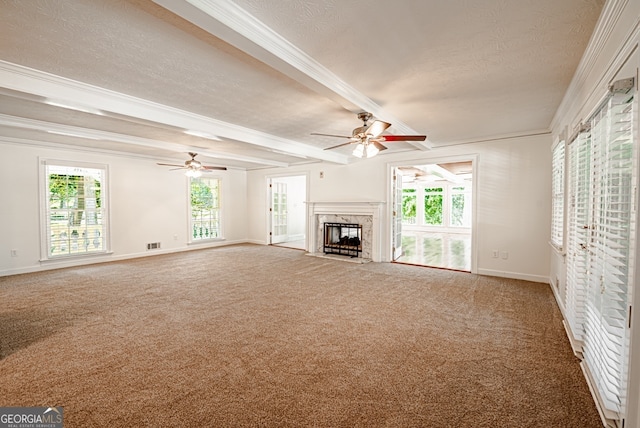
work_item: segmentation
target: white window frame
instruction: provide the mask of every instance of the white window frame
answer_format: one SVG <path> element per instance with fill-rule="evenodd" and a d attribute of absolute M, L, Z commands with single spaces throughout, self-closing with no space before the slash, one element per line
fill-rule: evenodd
<path fill-rule="evenodd" d="M 224 228 L 222 204 L 223 204 L 223 179 L 219 176 L 209 176 L 189 177 L 187 181 L 187 188 L 188 224 L 188 244 L 195 244 L 219 241 L 224 240 Z M 217 186 L 218 195 L 217 199 L 218 205 L 216 210 L 217 214 L 217 236 L 212 236 L 198 237 L 194 236 L 194 226 L 193 207 L 191 203 L 191 185 L 193 181 L 200 181 L 204 180 L 217 180 Z"/>
<path fill-rule="evenodd" d="M 40 169 L 39 185 L 40 215 L 41 257 L 41 261 L 81 258 L 86 257 L 102 255 L 111 253 L 110 245 L 109 196 L 109 172 L 108 165 L 104 164 L 53 159 L 43 159 L 39 159 Z M 98 250 L 52 255 L 50 250 L 52 245 L 50 215 L 49 190 L 49 170 L 56 167 L 87 169 L 96 169 L 101 171 L 100 193 L 101 205 L 100 212 L 102 220 L 100 224 L 101 228 L 100 235 L 102 249 Z"/>
<path fill-rule="evenodd" d="M 416 200 L 416 212 L 415 223 L 403 222 L 403 227 L 409 230 L 418 229 L 433 232 L 460 233 L 466 233 L 471 230 L 471 226 L 463 226 L 451 225 L 452 213 L 452 199 L 454 195 L 465 195 L 465 204 L 468 204 L 469 223 L 471 223 L 473 208 L 472 187 L 472 183 L 458 183 L 436 182 L 437 183 L 419 184 L 406 184 L 403 190 L 410 189 L 415 189 L 415 192 L 410 196 L 415 196 Z M 443 199 L 442 202 L 442 224 L 438 225 L 425 224 L 424 200 L 427 195 L 441 195 Z M 428 188 L 442 188 L 442 192 L 427 192 Z M 464 187 L 464 190 L 453 190 L 459 187 Z M 407 197 L 407 194 L 402 195 Z"/>

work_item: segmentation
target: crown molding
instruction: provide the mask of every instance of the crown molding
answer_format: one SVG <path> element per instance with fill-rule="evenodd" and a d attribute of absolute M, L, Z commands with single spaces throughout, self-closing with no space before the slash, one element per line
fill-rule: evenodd
<path fill-rule="evenodd" d="M 556 129 L 572 112 L 576 113 L 586 105 L 592 104 L 602 97 L 602 93 L 607 90 L 609 81 L 613 78 L 611 71 L 616 63 L 626 60 L 625 52 L 633 50 L 632 45 L 637 44 L 638 30 L 640 23 L 640 17 L 636 17 L 635 23 L 627 34 L 620 48 L 609 63 L 607 68 L 598 79 L 597 84 L 590 88 L 586 88 L 588 78 L 593 72 L 597 62 L 604 53 L 604 49 L 611 37 L 613 32 L 629 3 L 629 0 L 607 0 L 596 26 L 570 84 L 550 124 L 552 130 Z M 579 95 L 589 93 L 585 99 Z"/>
<path fill-rule="evenodd" d="M 246 143 L 268 149 L 340 164 L 348 164 L 348 156 L 339 153 L 327 151 L 262 132 L 149 101 L 30 68 L 0 60 L 0 82 L 6 88 L 54 100 L 63 101 L 78 105 L 139 119 L 160 123 L 187 130 L 195 130 Z M 264 159 L 261 163 L 269 164 Z"/>
<path fill-rule="evenodd" d="M 454 142 L 441 144 L 434 147 L 433 150 L 445 149 L 456 146 L 475 144 L 492 143 L 507 140 L 513 140 L 536 137 L 551 136 L 551 131 L 548 129 L 535 129 L 524 133 L 520 132 L 516 133 L 498 134 L 491 135 L 476 139 L 459 140 Z"/>

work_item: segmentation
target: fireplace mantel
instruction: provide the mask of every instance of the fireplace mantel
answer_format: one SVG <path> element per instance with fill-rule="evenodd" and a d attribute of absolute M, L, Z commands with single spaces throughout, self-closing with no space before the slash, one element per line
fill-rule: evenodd
<path fill-rule="evenodd" d="M 321 232 L 322 226 L 319 221 L 320 216 L 369 216 L 371 228 L 370 233 L 370 241 L 368 244 L 368 250 L 363 251 L 363 257 L 370 258 L 371 261 L 380 262 L 382 253 L 381 242 L 381 220 L 383 213 L 385 202 L 363 201 L 306 201 L 308 216 L 308 246 L 310 254 L 322 254 L 321 244 L 323 240 L 323 236 Z M 362 233 L 366 233 L 365 228 Z"/>

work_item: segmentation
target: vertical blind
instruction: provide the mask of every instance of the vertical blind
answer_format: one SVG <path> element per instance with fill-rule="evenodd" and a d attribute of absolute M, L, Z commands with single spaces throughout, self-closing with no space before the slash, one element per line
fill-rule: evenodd
<path fill-rule="evenodd" d="M 634 253 L 635 215 L 634 197 L 637 175 L 633 122 L 636 103 L 633 91 L 629 92 L 633 85 L 627 85 L 624 89 L 611 94 L 592 117 L 579 135 L 568 147 L 567 258 L 567 271 L 565 311 L 572 335 L 581 342 L 584 369 L 595 391 L 600 408 L 608 419 L 619 419 L 624 415 L 627 385 L 629 332 L 628 324 L 630 296 L 633 272 L 632 262 Z"/>

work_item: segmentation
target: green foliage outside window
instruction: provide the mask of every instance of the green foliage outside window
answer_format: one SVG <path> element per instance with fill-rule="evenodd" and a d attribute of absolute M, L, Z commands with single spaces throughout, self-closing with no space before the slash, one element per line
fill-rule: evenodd
<path fill-rule="evenodd" d="M 402 206 L 402 216 L 403 222 L 411 223 L 415 223 L 416 213 L 416 189 L 403 189 Z"/>
<path fill-rule="evenodd" d="M 47 165 L 47 188 L 48 208 L 47 224 L 49 247 L 49 256 L 71 255 L 104 250 L 101 197 L 101 174 L 100 169 Z"/>
<path fill-rule="evenodd" d="M 50 209 L 55 211 L 54 217 L 60 217 L 60 210 L 69 210 L 69 221 L 72 226 L 81 226 L 82 220 L 86 207 L 86 202 L 89 197 L 95 201 L 95 205 L 92 209 L 101 209 L 100 190 L 100 181 L 89 176 L 60 174 L 49 174 L 49 197 Z"/>
<path fill-rule="evenodd" d="M 192 238 L 195 240 L 216 238 L 219 237 L 219 179 L 214 179 L 192 178 L 190 182 L 190 198 L 192 221 Z"/>
<path fill-rule="evenodd" d="M 203 182 L 199 180 L 193 179 L 191 182 L 191 204 L 192 210 L 210 209 L 214 207 L 214 199 L 212 191 L 208 184 Z"/>
<path fill-rule="evenodd" d="M 82 178 L 81 176 L 61 174 L 49 174 L 49 201 L 52 208 L 66 208 L 74 205 L 70 203 L 75 199 L 77 193 L 77 181 Z"/>
<path fill-rule="evenodd" d="M 425 190 L 426 194 L 424 198 L 424 222 L 428 225 L 443 225 L 443 188 L 427 188 Z"/>

